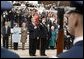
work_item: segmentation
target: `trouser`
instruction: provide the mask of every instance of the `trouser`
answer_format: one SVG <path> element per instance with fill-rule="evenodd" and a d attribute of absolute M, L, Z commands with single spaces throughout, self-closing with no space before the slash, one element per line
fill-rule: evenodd
<path fill-rule="evenodd" d="M 22 43 L 22 50 L 26 49 L 23 47 L 25 47 L 25 43 Z"/>
<path fill-rule="evenodd" d="M 39 41 L 40 43 L 40 39 L 38 39 L 37 42 L 37 49 L 41 48 L 39 47 L 40 45 Z"/>
<path fill-rule="evenodd" d="M 45 38 L 41 38 L 40 41 L 40 55 L 45 55 L 46 45 L 47 47 L 46 42 L 47 44 L 47 39 Z"/>
<path fill-rule="evenodd" d="M 8 38 L 10 37 L 6 36 L 8 37 L 3 37 L 3 47 L 8 49 L 8 40 L 9 42 Z"/>
<path fill-rule="evenodd" d="M 49 38 L 46 43 L 46 48 L 49 49 Z"/>
<path fill-rule="evenodd" d="M 13 44 L 14 46 L 14 50 L 18 50 L 18 42 L 14 42 Z"/>
<path fill-rule="evenodd" d="M 29 52 L 30 56 L 34 56 L 36 52 L 36 46 L 37 38 L 33 39 L 30 38 L 29 41 Z"/>

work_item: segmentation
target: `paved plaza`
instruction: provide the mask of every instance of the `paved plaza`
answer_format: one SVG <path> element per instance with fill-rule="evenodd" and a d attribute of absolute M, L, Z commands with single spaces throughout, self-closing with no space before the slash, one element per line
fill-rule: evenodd
<path fill-rule="evenodd" d="M 27 43 L 25 44 L 25 48 L 27 49 L 23 50 L 22 49 L 22 45 L 20 41 L 19 43 L 18 50 L 14 50 L 13 48 L 13 44 L 11 49 L 11 43 L 10 45 L 11 41 L 10 43 L 11 39 L 10 37 L 9 40 L 9 50 L 16 53 L 21 57 L 19 58 L 42 58 L 40 57 L 45 58 L 51 58 L 57 55 L 57 50 L 56 49 L 50 50 L 52 49 L 47 49 L 46 51 L 46 55 L 48 56 L 40 56 L 40 51 L 38 50 L 36 50 L 36 56 L 30 56 L 29 53 L 29 38 L 28 36 Z M 3 41 L 2 43 L 2 37 L 1 40 L 1 47 L 2 45 Z M 65 52 L 67 50 L 62 51 Z"/>
<path fill-rule="evenodd" d="M 29 56 L 29 50 L 27 48 L 26 50 L 18 49 L 18 50 L 8 49 L 16 53 L 22 58 L 34 57 L 35 56 Z M 36 56 L 35 57 L 51 57 L 56 55 L 56 49 L 52 50 L 46 50 L 46 55 L 48 56 L 40 56 L 40 51 L 38 50 L 36 50 Z"/>

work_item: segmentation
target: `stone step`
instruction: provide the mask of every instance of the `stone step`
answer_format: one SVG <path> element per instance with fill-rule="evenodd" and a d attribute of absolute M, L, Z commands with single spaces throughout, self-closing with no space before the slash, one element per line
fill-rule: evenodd
<path fill-rule="evenodd" d="M 25 48 L 29 48 L 29 43 L 25 43 Z M 22 48 L 22 43 L 19 43 L 18 46 L 18 48 Z M 9 48 L 11 48 L 11 44 L 9 44 Z M 13 49 L 13 45 L 12 43 L 12 47 Z M 1 46 L 3 46 L 2 43 Z"/>
<path fill-rule="evenodd" d="M 22 48 L 22 45 L 18 45 L 18 48 Z M 29 46 L 27 45 L 25 45 L 25 48 L 29 48 Z M 11 45 L 9 45 L 9 48 L 11 48 Z M 12 47 L 13 49 L 13 44 Z"/>

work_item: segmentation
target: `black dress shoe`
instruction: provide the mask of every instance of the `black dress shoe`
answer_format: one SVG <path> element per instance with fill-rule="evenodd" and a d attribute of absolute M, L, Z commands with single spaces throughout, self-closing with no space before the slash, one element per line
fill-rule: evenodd
<path fill-rule="evenodd" d="M 29 55 L 32 56 L 37 56 L 35 55 Z"/>
<path fill-rule="evenodd" d="M 48 56 L 45 54 L 41 54 L 41 56 Z"/>
<path fill-rule="evenodd" d="M 37 55 L 32 55 L 35 56 Z"/>

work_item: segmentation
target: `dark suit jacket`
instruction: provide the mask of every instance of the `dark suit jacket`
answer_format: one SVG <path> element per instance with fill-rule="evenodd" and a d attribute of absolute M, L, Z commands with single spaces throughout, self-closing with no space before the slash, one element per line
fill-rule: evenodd
<path fill-rule="evenodd" d="M 68 51 L 64 53 L 62 53 L 59 55 L 57 56 L 60 58 L 83 58 L 83 41 L 80 41 L 78 42 Z"/>
<path fill-rule="evenodd" d="M 48 36 L 48 31 L 47 27 L 43 24 L 42 24 L 38 27 L 40 27 L 40 38 L 47 38 Z"/>
<path fill-rule="evenodd" d="M 39 32 L 39 28 L 34 29 L 34 25 L 32 24 L 30 24 L 28 29 L 29 31 L 29 37 L 30 39 L 34 39 L 38 37 Z"/>
<path fill-rule="evenodd" d="M 1 58 L 20 58 L 18 57 L 20 56 L 15 53 L 8 50 L 4 48 L 1 48 Z"/>
<path fill-rule="evenodd" d="M 2 33 L 3 37 L 11 35 L 10 34 L 10 27 L 7 28 L 7 33 L 6 35 L 6 30 L 5 26 L 3 26 L 2 31 Z"/>

